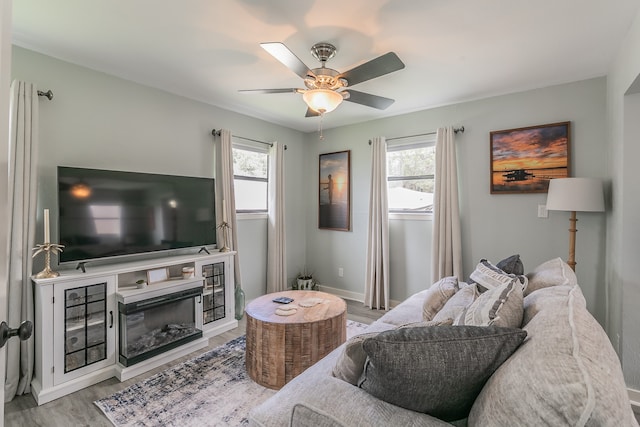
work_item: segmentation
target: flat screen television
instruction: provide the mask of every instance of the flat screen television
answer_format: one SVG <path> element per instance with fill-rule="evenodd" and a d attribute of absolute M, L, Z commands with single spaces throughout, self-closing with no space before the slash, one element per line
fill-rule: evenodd
<path fill-rule="evenodd" d="M 77 262 L 179 249 L 212 245 L 216 243 L 215 198 L 215 184 L 213 178 L 204 178 L 92 169 L 59 166 L 57 170 L 58 190 L 58 221 L 59 243 L 65 246 L 59 257 L 60 263 Z"/>

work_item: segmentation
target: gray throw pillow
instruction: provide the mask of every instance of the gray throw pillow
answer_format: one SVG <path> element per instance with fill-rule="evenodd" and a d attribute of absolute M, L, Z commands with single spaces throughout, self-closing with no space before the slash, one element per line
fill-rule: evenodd
<path fill-rule="evenodd" d="M 495 265 L 503 271 L 508 274 L 523 275 L 524 273 L 524 267 L 519 254 L 515 254 L 502 260 Z"/>
<path fill-rule="evenodd" d="M 518 348 L 527 335 L 524 330 L 491 326 L 486 327 L 466 326 L 439 326 L 435 327 L 408 327 L 384 332 L 364 340 L 362 346 L 368 357 L 358 386 L 379 399 L 407 409 L 428 414 L 445 421 L 452 421 L 465 418 L 482 387 L 495 370 Z"/>
<path fill-rule="evenodd" d="M 362 342 L 367 338 L 374 337 L 380 332 L 389 329 L 377 329 L 378 325 L 369 327 L 374 331 L 354 336 L 349 339 L 344 346 L 342 351 L 338 357 L 332 371 L 333 376 L 349 383 L 353 385 L 357 385 L 363 371 L 365 362 L 367 357 L 362 347 Z M 453 325 L 453 319 L 446 319 L 442 321 L 429 321 L 405 324 L 397 327 L 400 328 L 422 326 L 430 326 Z"/>

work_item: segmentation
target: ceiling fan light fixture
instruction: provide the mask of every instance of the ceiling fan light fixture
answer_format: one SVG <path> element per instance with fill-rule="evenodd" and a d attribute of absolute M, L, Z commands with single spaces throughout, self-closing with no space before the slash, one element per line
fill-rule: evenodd
<path fill-rule="evenodd" d="M 92 189 L 88 185 L 83 182 L 79 182 L 72 185 L 72 186 L 70 190 L 72 196 L 79 199 L 85 199 L 89 197 L 92 193 Z"/>
<path fill-rule="evenodd" d="M 309 108 L 321 114 L 324 114 L 332 111 L 336 109 L 344 99 L 341 93 L 332 90 L 324 89 L 311 89 L 303 93 L 303 99 Z"/>

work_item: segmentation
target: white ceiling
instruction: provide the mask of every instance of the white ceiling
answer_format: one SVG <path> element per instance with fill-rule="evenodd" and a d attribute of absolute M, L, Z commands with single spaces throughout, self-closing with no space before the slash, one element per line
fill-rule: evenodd
<path fill-rule="evenodd" d="M 269 41 L 284 42 L 310 69 L 319 66 L 308 50 L 316 42 L 329 41 L 339 49 L 336 57 L 327 62 L 330 68 L 344 71 L 393 50 L 406 65 L 405 69 L 356 85 L 356 90 L 395 99 L 395 103 L 384 112 L 346 101 L 324 119 L 324 127 L 329 128 L 449 104 L 605 75 L 638 10 L 639 0 L 249 0 L 13 0 L 13 37 L 16 45 L 173 93 L 306 132 L 316 131 L 319 118 L 304 118 L 306 107 L 300 94 L 239 94 L 240 89 L 304 87 L 301 79 L 261 48 L 259 43 Z"/>

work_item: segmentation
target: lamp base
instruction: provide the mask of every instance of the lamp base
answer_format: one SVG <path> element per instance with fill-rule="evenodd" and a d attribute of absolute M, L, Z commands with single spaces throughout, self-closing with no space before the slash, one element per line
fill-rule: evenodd
<path fill-rule="evenodd" d="M 576 234 L 577 230 L 576 226 L 577 220 L 576 215 L 576 211 L 572 211 L 570 217 L 569 240 L 569 258 L 567 264 L 575 271 L 576 262 L 575 259 Z"/>

